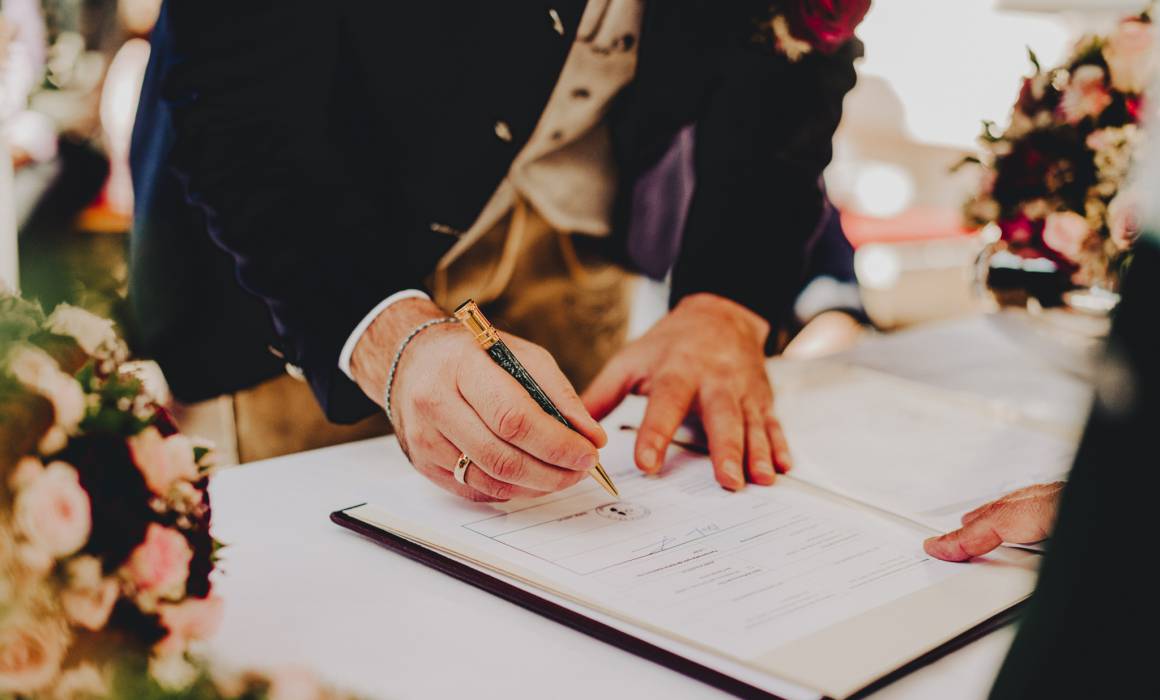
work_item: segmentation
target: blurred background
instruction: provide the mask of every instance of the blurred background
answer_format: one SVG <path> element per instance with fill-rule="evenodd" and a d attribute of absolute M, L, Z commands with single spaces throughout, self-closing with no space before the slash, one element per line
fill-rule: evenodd
<path fill-rule="evenodd" d="M 977 185 L 978 171 L 951 172 L 954 165 L 973 151 L 983 119 L 1005 124 L 1028 65 L 1029 46 L 1046 66 L 1060 61 L 1083 32 L 1108 30 L 1120 16 L 1141 10 L 1140 0 L 876 0 L 859 33 L 867 48 L 858 86 L 847 99 L 845 119 L 837 135 L 835 157 L 825 180 L 856 254 L 856 272 L 866 310 L 878 328 L 889 329 L 966 313 L 992 301 L 974 290 L 974 264 L 985 241 L 978 232 L 963 228 L 962 205 Z M 0 71 L 0 277 L 49 307 L 66 300 L 115 319 L 131 340 L 135 330 L 126 305 L 128 232 L 132 224 L 133 192 L 128 170 L 130 136 L 159 0 L 2 0 L 5 42 Z M 639 286 L 634 328 L 643 329 L 664 310 L 664 284 L 647 282 Z"/>

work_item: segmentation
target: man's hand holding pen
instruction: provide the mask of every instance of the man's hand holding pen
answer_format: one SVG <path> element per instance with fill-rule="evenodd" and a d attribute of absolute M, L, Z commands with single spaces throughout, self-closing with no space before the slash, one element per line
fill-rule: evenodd
<path fill-rule="evenodd" d="M 414 337 L 399 360 L 391 392 L 391 416 L 402 447 L 417 470 L 439 486 L 459 496 L 478 501 L 502 501 L 519 497 L 533 497 L 567 488 L 583 480 L 598 461 L 597 449 L 608 441 L 602 428 L 589 414 L 547 350 L 505 333 L 504 340 L 576 430 L 570 430 L 542 410 L 521 385 L 479 348 L 471 334 L 459 324 L 434 325 Z M 446 313 L 430 301 L 415 299 L 398 303 L 377 318 L 356 346 L 351 364 L 352 373 L 368 396 L 385 399 L 390 364 L 398 347 L 412 330 L 429 320 L 445 317 Z M 466 487 L 455 480 L 452 471 L 462 452 L 473 461 L 465 474 Z"/>
<path fill-rule="evenodd" d="M 413 337 L 400 355 L 390 394 L 392 422 L 404 450 L 417 470 L 450 492 L 476 501 L 500 501 L 555 492 L 577 484 L 596 463 L 607 438 L 594 416 L 602 419 L 630 393 L 647 394 L 649 401 L 635 449 L 636 464 L 645 473 L 658 473 L 675 431 L 690 412 L 697 412 L 705 428 L 716 478 L 723 487 L 737 491 L 748 481 L 766 486 L 790 467 L 790 456 L 779 425 L 772 412 L 773 394 L 764 366 L 764 344 L 770 328 L 764 320 L 743 307 L 715 295 L 701 294 L 687 298 L 648 332 L 618 353 L 580 399 L 547 350 L 506 333 L 502 338 L 576 431 L 570 430 L 544 411 L 517 381 L 482 351 L 469 331 L 455 323 L 431 325 Z M 416 299 L 398 303 L 379 316 L 358 342 L 351 361 L 351 371 L 366 394 L 385 404 L 390 368 L 397 350 L 417 327 L 447 315 L 431 301 Z M 471 459 L 463 485 L 452 474 L 461 454 Z"/>

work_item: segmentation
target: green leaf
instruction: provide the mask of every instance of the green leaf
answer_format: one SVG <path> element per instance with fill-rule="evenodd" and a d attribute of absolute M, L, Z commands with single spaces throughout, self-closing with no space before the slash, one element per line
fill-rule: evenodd
<path fill-rule="evenodd" d="M 1027 46 L 1026 48 L 1029 59 L 1035 70 L 1035 75 L 1039 75 L 1042 71 L 1042 67 L 1037 55 L 1031 47 Z"/>
<path fill-rule="evenodd" d="M 968 165 L 984 165 L 983 161 L 976 156 L 968 155 L 963 158 L 952 166 L 951 165 L 950 172 L 952 173 L 956 173 Z"/>

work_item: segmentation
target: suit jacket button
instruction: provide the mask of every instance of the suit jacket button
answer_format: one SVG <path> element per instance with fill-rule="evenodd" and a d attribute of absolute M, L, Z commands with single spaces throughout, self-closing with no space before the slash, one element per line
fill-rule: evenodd
<path fill-rule="evenodd" d="M 556 9 L 549 9 L 549 16 L 552 22 L 553 28 L 556 33 L 561 36 L 564 36 L 565 32 L 564 26 L 561 18 Z"/>
<path fill-rule="evenodd" d="M 511 142 L 513 139 L 513 134 L 508 124 L 503 121 L 496 121 L 494 128 L 495 135 L 501 140 L 505 142 Z"/>

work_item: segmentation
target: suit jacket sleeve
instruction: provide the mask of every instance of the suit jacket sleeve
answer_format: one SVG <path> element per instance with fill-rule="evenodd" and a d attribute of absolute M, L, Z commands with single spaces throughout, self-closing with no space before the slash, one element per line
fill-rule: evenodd
<path fill-rule="evenodd" d="M 1160 245 L 1146 237 L 1138 246 L 1124 283 L 1123 300 L 1116 312 L 1108 353 L 1096 375 L 1096 400 L 1063 496 L 1059 517 L 1040 572 L 1040 579 L 991 694 L 992 700 L 1032 698 L 1118 698 L 1143 697 L 1155 691 L 1156 626 L 1160 619 L 1160 601 L 1156 594 L 1154 550 L 1157 502 L 1160 486 L 1155 437 L 1160 421 L 1160 336 L 1156 332 L 1156 309 L 1160 301 Z"/>
<path fill-rule="evenodd" d="M 832 158 L 832 137 L 841 117 L 843 97 L 855 85 L 854 59 L 861 54 L 861 44 L 854 39 L 832 55 L 812 53 L 793 64 L 770 48 L 751 45 L 724 51 L 698 120 L 695 158 L 696 188 L 673 277 L 672 304 L 697 291 L 716 293 L 743 304 L 769 320 L 775 331 L 791 318 L 792 303 L 802 284 L 808 247 L 824 212 L 820 175 Z"/>
<path fill-rule="evenodd" d="M 270 311 L 287 360 L 303 368 L 323 408 L 333 421 L 350 422 L 374 412 L 375 406 L 338 370 L 337 360 L 343 342 L 364 315 L 392 291 L 423 285 L 407 261 L 406 237 L 399 232 L 391 249 L 383 246 L 384 191 L 372 170 L 363 166 L 336 135 L 345 132 L 361 110 L 335 108 L 357 90 L 343 59 L 341 4 L 286 0 L 256 0 L 240 3 L 221 0 L 178 0 L 169 4 L 178 60 L 167 78 L 166 96 L 173 111 L 177 136 L 172 159 L 192 201 L 205 209 L 213 240 L 233 256 L 241 286 L 261 298 Z"/>

